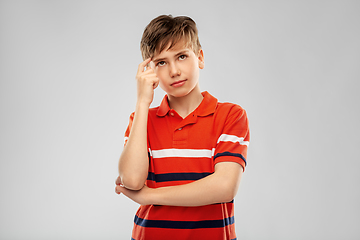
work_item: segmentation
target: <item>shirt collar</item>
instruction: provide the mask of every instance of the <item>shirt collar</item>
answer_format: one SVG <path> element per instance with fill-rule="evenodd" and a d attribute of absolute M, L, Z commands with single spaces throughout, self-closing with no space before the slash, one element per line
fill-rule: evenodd
<path fill-rule="evenodd" d="M 206 91 L 201 93 L 204 97 L 202 101 L 199 106 L 198 106 L 194 112 L 197 116 L 206 116 L 211 114 L 215 112 L 217 106 L 218 100 Z M 157 111 L 157 116 L 162 117 L 168 114 L 169 111 L 171 110 L 169 106 L 167 95 L 165 95 Z"/>

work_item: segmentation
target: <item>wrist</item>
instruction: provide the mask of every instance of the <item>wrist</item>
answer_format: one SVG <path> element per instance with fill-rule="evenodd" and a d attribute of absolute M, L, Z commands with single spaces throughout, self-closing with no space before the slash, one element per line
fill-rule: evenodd
<path fill-rule="evenodd" d="M 159 188 L 149 188 L 149 192 L 148 197 L 149 204 L 154 205 L 161 205 L 159 201 L 157 200 L 160 199 L 159 194 Z"/>
<path fill-rule="evenodd" d="M 136 110 L 148 110 L 150 106 L 151 102 L 150 103 L 146 101 L 140 100 L 138 100 L 136 104 Z"/>
<path fill-rule="evenodd" d="M 142 188 L 144 194 L 142 200 L 141 205 L 159 205 L 157 201 L 156 202 L 157 196 L 156 198 L 157 193 L 156 188 L 150 188 L 145 185 L 143 189 Z"/>
<path fill-rule="evenodd" d="M 149 201 L 150 201 L 152 205 L 168 205 L 171 203 L 171 199 L 169 199 L 169 187 L 161 187 L 157 188 L 151 188 L 151 191 L 149 195 Z"/>

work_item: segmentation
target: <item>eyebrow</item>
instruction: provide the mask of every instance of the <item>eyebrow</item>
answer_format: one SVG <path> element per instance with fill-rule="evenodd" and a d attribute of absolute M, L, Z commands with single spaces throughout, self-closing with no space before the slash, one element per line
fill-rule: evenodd
<path fill-rule="evenodd" d="M 185 49 L 187 50 L 182 50 L 176 54 L 175 53 L 175 57 L 177 57 L 184 54 L 189 52 L 191 50 L 189 50 Z M 166 58 L 158 58 L 151 61 L 155 62 L 159 62 L 168 59 Z"/>

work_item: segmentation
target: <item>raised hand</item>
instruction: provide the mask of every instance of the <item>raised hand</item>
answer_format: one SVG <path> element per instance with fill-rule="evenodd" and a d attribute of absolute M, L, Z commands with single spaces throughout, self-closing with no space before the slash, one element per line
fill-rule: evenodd
<path fill-rule="evenodd" d="M 159 79 L 154 71 L 150 66 L 151 58 L 147 59 L 141 63 L 139 65 L 136 77 L 137 83 L 137 100 L 138 104 L 142 104 L 142 103 L 150 105 L 153 100 L 154 93 L 154 89 L 159 85 Z M 145 69 L 146 66 L 146 71 Z"/>

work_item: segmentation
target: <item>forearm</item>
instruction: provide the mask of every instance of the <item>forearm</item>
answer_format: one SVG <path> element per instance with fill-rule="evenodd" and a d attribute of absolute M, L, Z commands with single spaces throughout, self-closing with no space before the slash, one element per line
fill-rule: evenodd
<path fill-rule="evenodd" d="M 123 185 L 129 189 L 136 190 L 141 189 L 145 182 L 147 178 L 148 172 L 148 161 L 147 138 L 147 130 L 148 112 L 149 108 L 146 104 L 138 103 L 136 109 L 132 127 L 126 146 L 124 148 L 119 160 L 119 175 L 121 179 Z"/>
<path fill-rule="evenodd" d="M 214 173 L 214 174 L 207 177 L 191 183 L 183 185 L 174 186 L 158 188 L 153 190 L 151 197 L 152 204 L 157 205 L 186 206 L 200 206 L 223 202 L 230 202 L 235 196 L 236 192 L 234 192 L 232 186 L 223 181 Z"/>
<path fill-rule="evenodd" d="M 231 201 L 236 195 L 240 182 L 242 176 L 243 170 L 240 164 L 232 162 L 216 163 L 214 173 L 206 177 L 191 183 L 182 185 L 157 188 L 150 188 L 144 185 L 142 189 L 137 191 L 133 191 L 121 186 L 118 182 L 115 190 L 118 194 L 122 193 L 134 201 L 142 205 L 158 205 L 181 206 L 200 206 Z"/>

